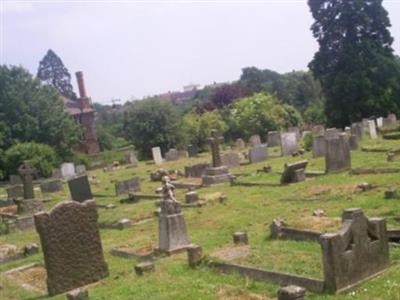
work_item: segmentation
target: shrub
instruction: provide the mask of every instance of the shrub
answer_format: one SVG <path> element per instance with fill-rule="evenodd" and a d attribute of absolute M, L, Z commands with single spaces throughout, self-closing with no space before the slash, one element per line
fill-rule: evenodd
<path fill-rule="evenodd" d="M 5 171 L 8 175 L 13 174 L 17 174 L 19 166 L 26 160 L 30 160 L 33 166 L 38 170 L 39 174 L 45 177 L 48 177 L 52 175 L 52 170 L 59 164 L 59 160 L 53 148 L 47 145 L 35 143 L 31 143 L 22 143 L 16 144 L 5 151 L 3 160 Z"/>
<path fill-rule="evenodd" d="M 305 135 L 303 138 L 303 145 L 305 150 L 307 151 L 311 151 L 313 143 L 313 136 L 311 132 L 306 134 Z"/>

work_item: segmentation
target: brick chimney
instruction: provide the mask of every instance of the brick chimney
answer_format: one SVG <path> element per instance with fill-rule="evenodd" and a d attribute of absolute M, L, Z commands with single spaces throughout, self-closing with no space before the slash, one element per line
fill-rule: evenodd
<path fill-rule="evenodd" d="M 84 83 L 83 72 L 79 71 L 75 73 L 77 74 L 76 75 L 79 91 L 79 97 L 80 109 L 82 110 L 86 109 L 91 108 L 91 105 L 90 100 L 86 93 L 85 85 Z"/>

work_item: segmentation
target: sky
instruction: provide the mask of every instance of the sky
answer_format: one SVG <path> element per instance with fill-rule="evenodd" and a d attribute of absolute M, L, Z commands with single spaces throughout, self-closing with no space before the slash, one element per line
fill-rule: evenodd
<path fill-rule="evenodd" d="M 306 70 L 318 46 L 309 29 L 313 21 L 306 0 L 212 0 L 179 1 L 91 0 L 69 1 L 53 0 L 0 0 L 0 64 L 21 65 L 36 75 L 39 62 L 50 48 L 54 50 L 60 57 L 72 75 L 77 71 L 83 71 L 88 95 L 96 102 L 111 104 L 111 99 L 129 100 L 171 91 L 182 90 L 184 85 L 194 83 L 203 85 L 215 82 L 225 82 L 239 79 L 242 68 L 252 66 L 274 70 L 282 73 L 294 70 Z M 384 6 L 387 10 L 392 24 L 391 33 L 395 40 L 392 48 L 400 56 L 400 0 L 384 0 Z M 76 92 L 75 76 L 73 82 Z"/>

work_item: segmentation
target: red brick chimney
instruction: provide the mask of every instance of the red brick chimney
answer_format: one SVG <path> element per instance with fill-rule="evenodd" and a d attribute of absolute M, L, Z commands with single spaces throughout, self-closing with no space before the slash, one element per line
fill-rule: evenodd
<path fill-rule="evenodd" d="M 85 87 L 83 75 L 83 72 L 79 71 L 77 73 L 76 71 L 76 76 L 78 85 L 80 98 L 87 98 Z"/>

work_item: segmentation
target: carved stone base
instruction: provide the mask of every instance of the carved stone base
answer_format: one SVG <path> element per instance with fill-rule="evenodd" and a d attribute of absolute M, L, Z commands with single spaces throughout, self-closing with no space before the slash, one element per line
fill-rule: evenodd
<path fill-rule="evenodd" d="M 189 240 L 187 233 L 185 221 L 183 217 L 182 213 L 167 215 L 161 213 L 159 217 L 159 246 L 158 251 L 166 253 L 170 255 L 185 249 L 192 244 Z"/>
<path fill-rule="evenodd" d="M 222 167 L 211 167 L 206 169 L 205 174 L 202 178 L 202 182 L 204 186 L 210 185 L 217 184 L 225 182 L 229 182 L 231 178 L 228 167 L 224 166 L 220 166 Z"/>

